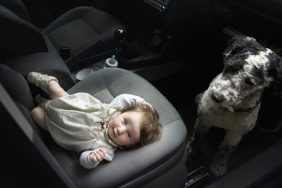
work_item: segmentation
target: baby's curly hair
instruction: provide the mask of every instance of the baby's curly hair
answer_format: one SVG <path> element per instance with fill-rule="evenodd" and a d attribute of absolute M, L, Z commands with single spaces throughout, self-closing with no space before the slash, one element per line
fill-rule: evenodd
<path fill-rule="evenodd" d="M 130 147 L 130 149 L 135 148 L 137 148 L 151 143 L 155 141 L 160 139 L 162 131 L 162 127 L 159 119 L 159 115 L 157 111 L 155 109 L 151 108 L 149 108 L 141 104 L 136 104 L 138 105 L 127 107 L 121 110 L 121 113 L 127 112 L 129 111 L 142 112 L 144 113 L 143 120 L 141 123 L 140 137 L 140 141 L 134 145 Z"/>

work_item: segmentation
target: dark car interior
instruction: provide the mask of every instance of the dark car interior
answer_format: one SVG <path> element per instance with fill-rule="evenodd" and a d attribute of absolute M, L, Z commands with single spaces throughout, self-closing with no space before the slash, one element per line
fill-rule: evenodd
<path fill-rule="evenodd" d="M 2 153 L 1 159 L 0 187 L 186 187 L 281 187 L 282 163 L 280 119 L 281 115 L 281 99 L 277 97 L 263 103 L 257 127 L 253 131 L 246 135 L 232 156 L 227 173 L 220 177 L 212 177 L 205 163 L 200 163 L 187 157 L 187 142 L 192 134 L 197 111 L 195 96 L 206 89 L 215 75 L 223 70 L 222 54 L 229 40 L 236 35 L 245 35 L 254 37 L 262 44 L 271 49 L 281 56 L 282 4 L 279 0 L 127 0 L 120 1 L 100 0 L 8 0 L 0 0 L 0 22 L 1 26 L 0 43 L 0 94 L 0 108 L 2 125 L 1 138 Z M 139 95 L 153 104 L 159 112 L 164 130 L 160 140 L 143 148 L 131 151 L 118 151 L 112 163 L 104 163 L 91 172 L 79 167 L 77 154 L 63 149 L 54 143 L 48 134 L 37 127 L 31 118 L 30 111 L 35 105 L 34 97 L 40 91 L 26 82 L 26 75 L 32 70 L 56 76 L 62 86 L 68 93 L 87 92 L 107 103 L 120 93 L 129 93 Z M 118 68 L 104 68 L 105 60 L 114 56 L 118 63 Z M 220 130 L 213 130 L 210 136 L 216 146 L 223 133 Z M 92 75 L 82 80 L 76 76 L 84 69 L 90 69 L 94 71 Z"/>

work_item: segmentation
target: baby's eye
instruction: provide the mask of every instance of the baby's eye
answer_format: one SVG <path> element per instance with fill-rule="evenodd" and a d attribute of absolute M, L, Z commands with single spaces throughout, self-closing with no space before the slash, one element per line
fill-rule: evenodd
<path fill-rule="evenodd" d="M 128 122 L 127 119 L 124 119 L 123 122 L 124 125 L 127 125 Z"/>

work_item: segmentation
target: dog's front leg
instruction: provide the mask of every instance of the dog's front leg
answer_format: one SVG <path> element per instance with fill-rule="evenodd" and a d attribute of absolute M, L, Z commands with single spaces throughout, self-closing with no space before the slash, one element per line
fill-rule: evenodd
<path fill-rule="evenodd" d="M 193 134 L 190 139 L 188 143 L 188 154 L 193 156 L 194 155 L 196 156 L 204 146 L 202 145 L 205 145 L 205 136 L 208 131 L 210 127 L 206 125 L 203 121 L 202 117 L 198 117 L 196 120 L 194 128 Z"/>
<path fill-rule="evenodd" d="M 243 134 L 237 132 L 227 131 L 226 134 L 217 151 L 210 166 L 210 169 L 212 173 L 216 176 L 219 176 L 225 174 L 227 170 L 227 166 L 230 154 L 234 151 L 241 140 L 243 136 Z"/>

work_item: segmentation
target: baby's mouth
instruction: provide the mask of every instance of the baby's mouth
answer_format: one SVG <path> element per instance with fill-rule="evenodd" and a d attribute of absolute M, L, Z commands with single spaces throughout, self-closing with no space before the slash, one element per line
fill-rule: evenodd
<path fill-rule="evenodd" d="M 114 137 L 116 137 L 116 131 L 115 133 L 114 129 L 110 128 L 109 130 L 108 128 L 107 138 L 108 136 L 108 141 L 111 145 L 115 146 L 119 146 L 118 145 L 116 142 L 115 144 Z M 114 132 L 111 134 L 110 133 L 109 135 L 110 131 Z"/>

